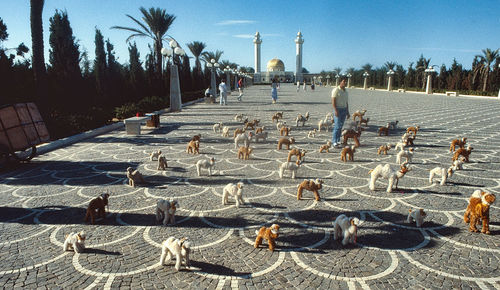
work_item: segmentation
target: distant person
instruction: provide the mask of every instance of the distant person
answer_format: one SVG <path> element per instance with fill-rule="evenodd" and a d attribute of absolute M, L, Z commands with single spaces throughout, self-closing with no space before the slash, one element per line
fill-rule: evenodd
<path fill-rule="evenodd" d="M 211 103 L 216 102 L 211 98 L 213 98 L 210 91 L 210 87 L 208 87 L 205 91 L 204 96 L 205 94 L 206 101 Z"/>
<path fill-rule="evenodd" d="M 243 91 L 243 78 L 240 78 L 237 84 L 238 84 L 238 88 L 239 94 L 237 99 L 241 102 L 242 101 Z"/>
<path fill-rule="evenodd" d="M 271 85 L 272 89 L 271 90 L 272 102 L 274 105 L 277 101 L 278 96 L 277 93 L 277 88 L 278 84 L 276 78 L 273 78 Z"/>
<path fill-rule="evenodd" d="M 222 79 L 220 85 L 219 83 L 220 99 L 220 105 L 227 105 L 227 92 L 228 92 L 226 84 L 224 79 Z"/>
<path fill-rule="evenodd" d="M 303 86 L 303 90 L 306 91 L 307 89 L 306 85 L 306 81 L 304 81 Z"/>
<path fill-rule="evenodd" d="M 311 85 L 311 90 L 314 90 L 315 89 L 315 85 L 313 81 Z"/>
<path fill-rule="evenodd" d="M 297 81 L 296 86 L 296 91 L 299 92 L 300 88 L 300 81 Z"/>
<path fill-rule="evenodd" d="M 334 122 L 334 126 L 332 134 L 332 140 L 333 146 L 337 148 L 340 147 L 340 140 L 342 128 L 346 118 L 350 118 L 348 103 L 348 93 L 346 87 L 347 78 L 342 78 L 339 86 L 333 89 L 331 95 L 331 99 L 333 108 Z"/>

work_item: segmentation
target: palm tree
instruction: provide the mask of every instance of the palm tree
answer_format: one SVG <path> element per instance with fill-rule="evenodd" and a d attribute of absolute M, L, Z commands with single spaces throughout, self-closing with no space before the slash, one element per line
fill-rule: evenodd
<path fill-rule="evenodd" d="M 373 66 L 370 64 L 368 63 L 362 66 L 362 68 L 363 70 L 369 73 L 371 70 Z"/>
<path fill-rule="evenodd" d="M 203 52 L 202 55 L 202 61 L 206 62 L 205 63 L 205 64 L 208 63 L 213 59 L 217 62 L 219 62 L 219 60 L 223 53 L 223 51 L 216 50 L 215 52 Z"/>
<path fill-rule="evenodd" d="M 31 27 L 32 49 L 32 62 L 34 79 L 37 90 L 38 95 L 44 96 L 45 91 L 43 86 L 45 82 L 46 70 L 44 56 L 43 30 L 42 19 L 42 13 L 44 4 L 44 0 L 30 0 L 30 21 Z"/>
<path fill-rule="evenodd" d="M 227 67 L 232 68 L 231 65 L 232 63 L 228 60 L 223 60 L 219 62 L 219 63 L 221 70 L 223 70 Z"/>
<path fill-rule="evenodd" d="M 422 54 L 416 64 L 417 76 L 419 79 L 421 76 L 422 86 L 422 90 L 424 89 L 426 84 L 425 71 L 429 66 L 430 64 L 431 58 L 427 59 L 423 57 L 423 55 Z"/>
<path fill-rule="evenodd" d="M 206 47 L 206 44 L 202 42 L 196 41 L 191 42 L 193 43 L 188 43 L 187 45 L 191 52 L 195 58 L 195 69 L 197 70 L 200 75 L 201 73 L 201 65 L 200 58 L 203 53 L 203 51 Z"/>
<path fill-rule="evenodd" d="M 391 62 L 387 61 L 384 65 L 387 69 L 388 70 L 393 70 L 393 68 L 398 64 L 395 62 Z"/>
<path fill-rule="evenodd" d="M 479 59 L 478 65 L 474 67 L 474 74 L 475 74 L 479 73 L 481 77 L 483 80 L 483 84 L 482 91 L 486 91 L 487 89 L 489 74 L 491 70 L 491 64 L 500 57 L 499 49 L 498 49 L 494 51 L 488 48 L 482 50 L 483 54 L 484 55 L 476 55 L 475 57 Z"/>
<path fill-rule="evenodd" d="M 135 37 L 148 37 L 154 40 L 154 56 L 156 60 L 155 66 L 155 70 L 158 76 L 161 77 L 162 67 L 162 58 L 161 51 L 163 44 L 164 36 L 169 36 L 166 34 L 176 17 L 176 16 L 166 13 L 166 9 L 156 8 L 151 8 L 147 11 L 144 7 L 140 7 L 140 11 L 143 15 L 142 19 L 144 23 L 127 14 L 126 16 L 133 20 L 139 27 L 140 29 L 120 26 L 113 26 L 110 28 L 125 30 L 133 32 L 125 41 L 128 42 Z M 172 39 L 170 36 L 166 40 Z"/>

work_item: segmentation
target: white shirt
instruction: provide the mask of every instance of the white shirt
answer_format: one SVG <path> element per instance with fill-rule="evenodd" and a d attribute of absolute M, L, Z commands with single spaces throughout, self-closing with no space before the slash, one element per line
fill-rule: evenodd
<path fill-rule="evenodd" d="M 332 102 L 335 100 L 335 104 L 337 108 L 347 108 L 348 102 L 348 95 L 347 90 L 343 89 L 345 90 L 340 89 L 340 87 L 337 87 L 333 89 L 331 94 Z"/>
<path fill-rule="evenodd" d="M 222 93 L 226 94 L 227 92 L 227 87 L 225 83 L 223 82 L 222 81 L 219 85 L 219 89 L 220 93 Z"/>

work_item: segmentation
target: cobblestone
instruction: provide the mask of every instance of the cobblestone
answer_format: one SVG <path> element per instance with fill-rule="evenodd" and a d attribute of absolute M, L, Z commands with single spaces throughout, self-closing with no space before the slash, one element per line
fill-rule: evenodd
<path fill-rule="evenodd" d="M 495 99 L 474 98 L 349 89 L 350 111 L 365 109 L 370 120 L 361 136 L 361 147 L 356 149 L 354 162 L 341 162 L 338 148 L 326 153 L 318 153 L 319 146 L 331 139 L 331 131 L 320 131 L 314 139 L 306 136 L 331 111 L 330 88 L 318 87 L 316 91 L 296 92 L 294 86 L 284 84 L 280 87 L 278 104 L 271 104 L 269 87 L 255 86 L 246 89 L 242 103 L 230 97 L 228 106 L 198 103 L 184 108 L 181 112 L 162 114 L 160 129 L 145 129 L 140 136 L 127 136 L 122 128 L 37 157 L 32 161 L 0 174 L 0 287 L 10 289 L 61 288 L 150 288 L 243 289 L 291 288 L 354 289 L 461 288 L 496 288 L 500 283 L 498 275 L 500 238 L 498 201 L 490 210 L 491 235 L 470 233 L 462 220 L 469 196 L 477 188 L 499 195 L 500 102 Z M 387 180 L 379 180 L 374 191 L 368 190 L 369 170 L 380 164 L 389 163 L 395 166 L 396 153 L 392 148 L 387 155 L 377 155 L 377 147 L 388 142 L 395 144 L 407 127 L 421 125 L 415 143 L 416 152 L 409 172 L 399 183 L 399 189 L 386 193 Z M 250 120 L 259 119 L 269 135 L 267 142 L 251 143 L 254 150 L 248 161 L 238 159 L 232 138 L 225 138 L 211 129 L 214 122 L 222 122 L 233 131 L 243 125 L 234 119 L 236 113 L 244 113 Z M 275 150 L 279 134 L 270 118 L 277 111 L 283 112 L 297 146 L 307 150 L 305 161 L 297 173 L 297 179 L 278 178 L 278 165 L 286 160 L 288 150 Z M 428 183 L 429 170 L 437 166 L 449 166 L 452 157 L 448 151 L 450 140 L 465 136 L 473 148 L 471 161 L 453 175 L 445 186 Z M 193 242 L 192 268 L 175 271 L 172 261 L 159 266 L 160 244 L 170 236 L 187 237 Z M 359 217 L 364 223 L 358 229 L 357 245 L 344 246 L 333 238 L 333 220 L 340 214 Z M 89 201 L 105 191 L 111 193 L 108 216 L 94 225 L 84 224 L 83 219 Z M 175 225 L 165 226 L 156 223 L 154 216 L 156 200 L 176 198 L 179 202 Z M 276 222 L 281 225 L 276 251 L 272 254 L 265 243 L 258 249 L 253 248 L 256 229 Z M 61 252 L 66 234 L 84 229 L 88 236 L 86 253 Z M 297 185 L 305 178 L 322 178 L 325 182 L 319 203 L 306 190 L 301 201 L 296 199 Z M 223 186 L 243 181 L 245 205 L 237 209 L 231 197 L 227 206 L 221 204 Z M 421 229 L 406 222 L 408 208 L 423 208 L 429 215 Z M 149 182 L 134 188 L 126 185 L 125 171 L 127 167 L 137 168 Z M 213 156 L 217 159 L 213 176 L 197 176 L 196 161 Z M 167 170 L 158 172 L 147 154 L 160 149 L 169 161 Z M 202 135 L 199 156 L 185 153 L 187 142 L 198 132 Z M 378 128 L 395 119 L 399 121 L 398 129 L 391 131 L 388 137 L 377 135 Z M 295 117 L 309 111 L 311 116 L 305 127 L 295 127 Z M 478 266 L 470 269 L 469 261 Z"/>

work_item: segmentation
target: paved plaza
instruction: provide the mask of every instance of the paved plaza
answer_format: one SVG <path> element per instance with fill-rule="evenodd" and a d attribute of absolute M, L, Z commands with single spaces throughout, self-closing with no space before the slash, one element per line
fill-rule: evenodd
<path fill-rule="evenodd" d="M 162 114 L 160 129 L 146 130 L 139 136 L 126 135 L 123 128 L 35 157 L 30 163 L 0 174 L 0 288 L 56 288 L 100 289 L 104 288 L 277 289 L 422 289 L 500 289 L 500 213 L 498 200 L 490 209 L 491 235 L 470 232 L 462 217 L 473 190 L 480 189 L 500 196 L 500 101 L 493 99 L 349 89 L 350 111 L 367 109 L 368 125 L 362 135 L 353 162 L 341 162 L 339 148 L 320 154 L 318 148 L 331 138 L 331 131 L 321 131 L 314 139 L 306 136 L 331 109 L 330 88 L 319 87 L 314 91 L 296 91 L 294 85 L 284 84 L 280 87 L 278 104 L 271 104 L 270 86 L 254 86 L 246 89 L 242 102 L 237 102 L 234 94 L 228 97 L 228 105 L 197 103 L 183 108 L 182 112 Z M 387 155 L 377 155 L 378 146 L 389 142 L 395 144 L 408 126 L 421 126 L 415 141 L 415 152 L 410 172 L 399 181 L 399 189 L 386 193 L 387 180 L 378 180 L 376 191 L 369 190 L 369 170 L 386 163 L 396 166 L 396 151 L 392 148 Z M 250 120 L 259 119 L 269 133 L 268 141 L 250 144 L 255 149 L 248 160 L 238 160 L 233 140 L 213 131 L 212 125 L 218 121 L 231 128 L 230 135 L 242 124 L 234 119 L 236 113 L 245 113 Z M 298 147 L 308 151 L 295 180 L 287 173 L 282 180 L 278 175 L 278 166 L 287 159 L 288 150 L 276 150 L 279 134 L 270 116 L 281 110 Z M 465 136 L 473 149 L 469 163 L 451 177 L 446 186 L 428 183 L 429 169 L 451 165 L 450 141 Z M 171 236 L 188 238 L 193 242 L 192 269 L 176 271 L 173 260 L 160 266 L 161 242 Z M 357 244 L 345 246 L 333 239 L 333 220 L 341 214 L 357 217 L 363 221 L 358 230 Z M 105 192 L 110 192 L 109 215 L 94 225 L 86 224 L 83 219 L 90 200 Z M 165 227 L 157 223 L 154 214 L 157 199 L 178 199 L 177 224 Z M 255 230 L 274 223 L 281 225 L 276 251 L 268 251 L 266 242 L 258 249 L 254 248 Z M 83 229 L 89 236 L 85 253 L 63 252 L 62 247 L 66 234 Z M 243 182 L 245 205 L 237 209 L 233 198 L 225 207 L 221 202 L 223 187 L 230 182 Z M 324 179 L 321 201 L 315 201 L 311 192 L 305 191 L 302 201 L 296 198 L 297 186 L 303 179 Z M 139 168 L 148 183 L 134 188 L 127 185 L 125 171 L 127 167 Z M 197 176 L 195 162 L 208 157 L 216 157 L 215 174 Z M 409 208 L 423 208 L 429 215 L 420 229 L 406 221 Z M 167 171 L 156 171 L 157 162 L 149 160 L 149 153 L 161 149 L 168 161 Z M 194 134 L 202 135 L 199 155 L 186 154 L 186 145 Z M 395 119 L 399 121 L 398 129 L 391 131 L 389 136 L 378 136 L 378 128 Z M 295 117 L 309 111 L 311 116 L 304 127 L 295 127 Z"/>

